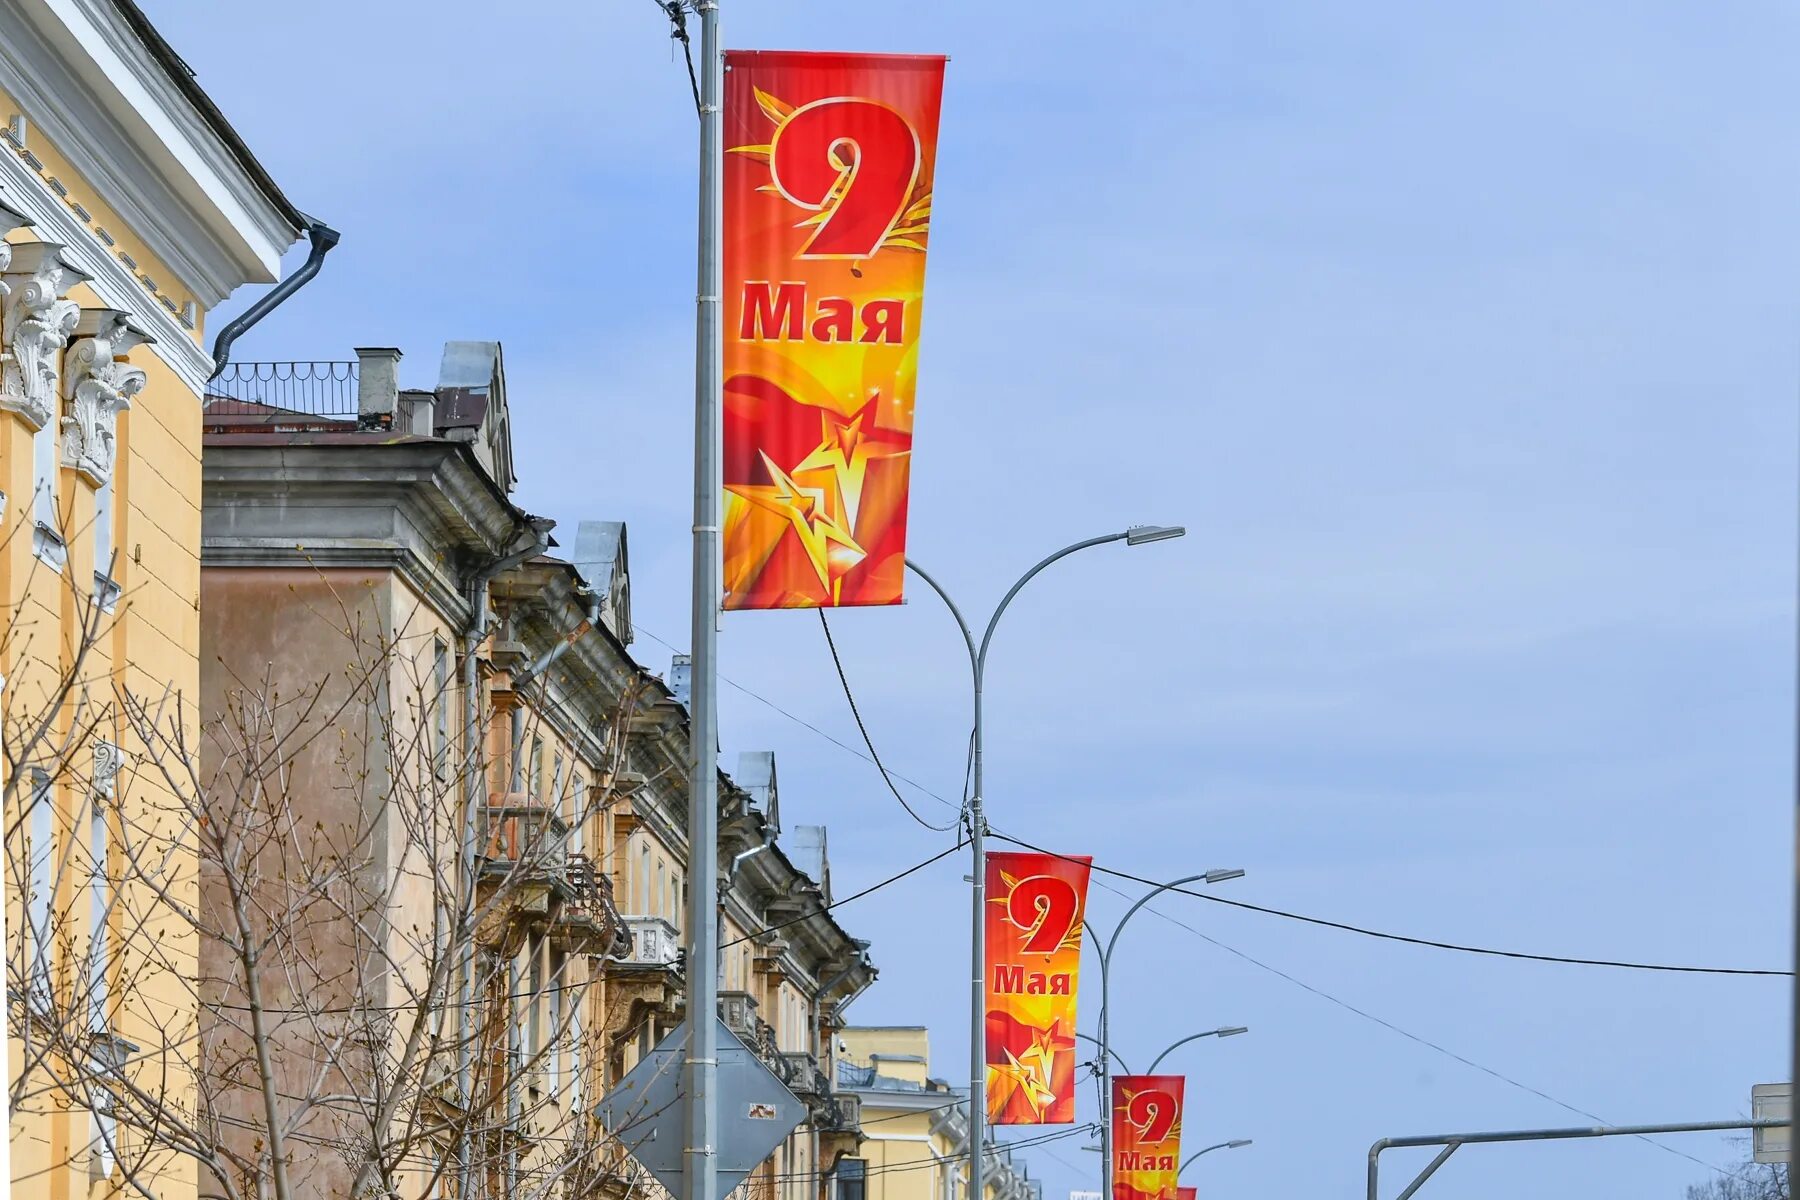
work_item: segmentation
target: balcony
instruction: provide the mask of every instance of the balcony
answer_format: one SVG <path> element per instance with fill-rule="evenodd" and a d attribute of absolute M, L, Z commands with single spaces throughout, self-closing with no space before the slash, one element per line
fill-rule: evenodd
<path fill-rule="evenodd" d="M 814 1127 L 822 1133 L 856 1133 L 860 1131 L 860 1118 L 861 1098 L 853 1094 L 843 1093 L 824 1096 L 809 1104 L 810 1118 Z"/>
<path fill-rule="evenodd" d="M 812 1054 L 801 1051 L 790 1051 L 779 1054 L 785 1068 L 779 1072 L 792 1091 L 802 1098 L 829 1096 L 832 1090 L 829 1080 Z"/>
<path fill-rule="evenodd" d="M 678 933 L 670 922 L 658 916 L 624 915 L 621 919 L 630 932 L 633 944 L 630 956 L 623 961 L 629 965 L 674 968 L 679 960 L 680 946 Z"/>
<path fill-rule="evenodd" d="M 553 945 L 569 953 L 591 955 L 620 954 L 627 936 L 624 924 L 613 904 L 611 878 L 596 871 L 593 862 L 584 854 L 566 854 L 563 872 L 555 890 L 563 900 L 554 908 L 547 931 Z"/>
<path fill-rule="evenodd" d="M 754 1046 L 759 1038 L 757 1013 L 758 1003 L 750 993 L 742 991 L 722 991 L 719 995 L 720 1016 L 728 1028 L 748 1046 Z"/>
<path fill-rule="evenodd" d="M 520 876 L 533 881 L 567 881 L 569 827 L 555 808 L 531 801 L 521 792 L 492 797 L 485 811 L 484 873 L 492 877 Z"/>

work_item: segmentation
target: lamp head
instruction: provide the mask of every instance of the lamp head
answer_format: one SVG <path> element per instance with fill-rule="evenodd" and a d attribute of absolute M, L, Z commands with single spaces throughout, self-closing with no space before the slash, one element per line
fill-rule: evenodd
<path fill-rule="evenodd" d="M 1242 869 L 1218 869 L 1207 871 L 1204 876 L 1204 881 L 1208 884 L 1214 884 L 1243 877 L 1246 872 Z"/>
<path fill-rule="evenodd" d="M 1222 1027 L 1214 1031 L 1216 1036 L 1225 1037 L 1240 1035 L 1248 1032 L 1248 1027 L 1235 1026 L 1233 1027 Z"/>
<path fill-rule="evenodd" d="M 1182 537 L 1187 532 L 1184 526 L 1164 526 L 1140 525 L 1129 527 L 1126 533 L 1126 540 L 1128 545 L 1134 546 L 1146 543 Z"/>

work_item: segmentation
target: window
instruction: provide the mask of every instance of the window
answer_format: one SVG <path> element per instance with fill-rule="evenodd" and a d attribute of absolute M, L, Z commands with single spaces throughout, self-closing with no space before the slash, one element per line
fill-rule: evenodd
<path fill-rule="evenodd" d="M 587 792 L 585 781 L 581 775 L 573 774 L 571 782 L 571 794 L 569 802 L 569 818 L 571 826 L 571 836 L 570 847 L 573 853 L 586 854 L 585 833 L 588 815 L 586 810 Z"/>
<path fill-rule="evenodd" d="M 668 883 L 667 903 L 668 913 L 668 919 L 679 933 L 683 926 L 680 893 L 681 887 L 679 877 L 675 872 L 671 871 Z"/>
<path fill-rule="evenodd" d="M 585 1047 L 583 1042 L 582 993 L 577 991 L 571 995 L 571 1009 L 569 1021 L 570 1066 L 569 1075 L 570 1103 L 572 1110 L 578 1110 L 582 1102 L 584 1093 Z"/>
<path fill-rule="evenodd" d="M 53 890 L 53 789 L 49 773 L 35 767 L 32 771 L 32 790 L 27 853 L 29 888 L 26 913 L 29 930 L 30 956 L 28 971 L 28 996 L 43 1011 L 50 1007 L 50 920 Z"/>
<path fill-rule="evenodd" d="M 60 531 L 56 507 L 56 420 L 54 416 L 33 434 L 33 514 L 35 527 L 33 541 L 34 554 L 59 572 L 64 568 L 67 556 L 66 543 Z"/>
<path fill-rule="evenodd" d="M 547 1063 L 548 1089 L 553 1095 L 561 1089 L 565 1030 L 567 970 L 567 956 L 552 950 L 550 961 L 549 1022 L 551 1045 Z"/>
<path fill-rule="evenodd" d="M 448 648 L 442 640 L 434 639 L 433 654 L 433 678 L 435 689 L 433 700 L 434 726 L 432 754 L 438 779 L 444 781 L 450 778 L 450 712 L 451 666 Z"/>
<path fill-rule="evenodd" d="M 96 489 L 94 495 L 95 513 L 93 522 L 95 599 L 105 611 L 112 611 L 120 594 L 120 589 L 113 577 L 114 553 L 112 521 L 113 515 L 113 482 L 110 474 Z"/>
<path fill-rule="evenodd" d="M 90 852 L 92 860 L 89 927 L 90 935 L 90 1031 L 105 1034 L 109 1028 L 106 1016 L 110 959 L 107 920 L 109 906 L 108 853 L 108 833 L 105 796 L 97 792 L 93 799 L 90 823 Z"/>
<path fill-rule="evenodd" d="M 834 1187 L 832 1200 L 866 1200 L 866 1160 L 852 1157 L 841 1157 L 837 1160 L 833 1173 Z"/>
<path fill-rule="evenodd" d="M 665 871 L 663 863 L 659 858 L 656 863 L 655 874 L 655 888 L 653 894 L 656 914 L 669 920 L 669 915 L 666 909 L 666 894 Z"/>
<path fill-rule="evenodd" d="M 563 792 L 563 781 L 564 763 L 561 753 L 553 753 L 550 796 L 550 801 L 558 810 L 562 811 L 564 797 Z"/>
<path fill-rule="evenodd" d="M 528 980 L 527 987 L 528 1004 L 526 1056 L 528 1062 L 534 1062 L 543 1049 L 543 985 L 542 964 L 543 937 L 537 933 L 528 938 L 526 947 Z"/>
<path fill-rule="evenodd" d="M 635 906 L 638 914 L 647 916 L 653 914 L 650 886 L 650 864 L 651 854 L 648 845 L 640 841 L 639 852 L 639 865 L 634 890 L 636 902 Z"/>
<path fill-rule="evenodd" d="M 533 801 L 541 800 L 542 771 L 544 746 L 541 737 L 534 736 L 531 742 L 526 789 L 528 798 Z"/>

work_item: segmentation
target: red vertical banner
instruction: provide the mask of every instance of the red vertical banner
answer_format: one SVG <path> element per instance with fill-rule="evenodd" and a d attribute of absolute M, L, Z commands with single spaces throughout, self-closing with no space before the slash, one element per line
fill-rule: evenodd
<path fill-rule="evenodd" d="M 1176 1200 L 1197 1200 L 1197 1187 L 1177 1187 L 1176 1192 Z"/>
<path fill-rule="evenodd" d="M 986 978 L 985 1026 L 987 1113 L 991 1124 L 1072 1124 L 1075 1120 L 1075 1037 L 1082 926 L 1091 860 L 1087 857 L 1005 852 L 986 855 L 985 883 L 988 902 L 985 916 Z"/>
<path fill-rule="evenodd" d="M 916 371 L 944 62 L 943 57 L 737 51 L 726 53 L 723 195 L 723 579 L 728 610 L 899 604 L 902 594 Z"/>
<path fill-rule="evenodd" d="M 1114 1156 L 1112 1200 L 1176 1200 L 1184 1086 L 1183 1076 L 1122 1075 L 1114 1077 L 1111 1104 L 1112 1152 Z"/>

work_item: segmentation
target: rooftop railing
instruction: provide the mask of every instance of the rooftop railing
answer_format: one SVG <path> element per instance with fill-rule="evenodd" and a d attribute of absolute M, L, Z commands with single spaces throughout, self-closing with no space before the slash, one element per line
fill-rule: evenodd
<path fill-rule="evenodd" d="M 205 411 L 208 417 L 248 419 L 242 423 L 282 423 L 302 418 L 354 421 L 358 413 L 358 361 L 293 361 L 289 362 L 233 362 L 206 385 Z"/>

